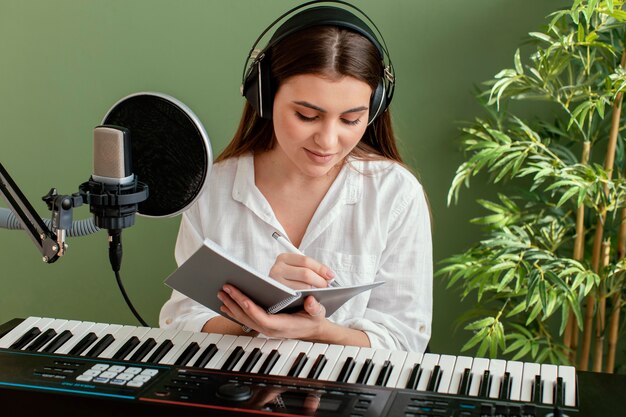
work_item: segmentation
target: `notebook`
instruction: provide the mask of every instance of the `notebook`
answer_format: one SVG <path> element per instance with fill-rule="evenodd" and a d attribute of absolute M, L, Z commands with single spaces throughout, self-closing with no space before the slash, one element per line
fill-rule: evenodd
<path fill-rule="evenodd" d="M 302 309 L 304 299 L 309 295 L 313 295 L 325 308 L 327 317 L 332 314 L 346 302 L 354 296 L 383 284 L 383 281 L 360 285 L 318 288 L 295 290 L 254 269 L 245 263 L 231 256 L 218 244 L 206 238 L 201 247 L 185 262 L 179 267 L 165 280 L 165 284 L 210 309 L 221 314 L 220 307 L 222 303 L 217 297 L 217 293 L 221 290 L 224 284 L 231 284 L 248 296 L 251 300 L 271 314 L 282 312 L 294 312 Z"/>

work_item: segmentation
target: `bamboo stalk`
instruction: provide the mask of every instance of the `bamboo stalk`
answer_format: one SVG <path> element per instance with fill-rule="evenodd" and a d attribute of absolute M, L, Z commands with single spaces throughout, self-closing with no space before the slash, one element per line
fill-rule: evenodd
<path fill-rule="evenodd" d="M 605 371 L 608 373 L 614 373 L 615 369 L 615 359 L 617 348 L 621 307 L 621 295 L 619 291 L 617 291 L 613 294 L 612 301 L 612 308 L 609 326 L 609 334 L 607 358 Z"/>
<path fill-rule="evenodd" d="M 578 333 L 578 327 L 573 312 L 570 311 L 564 334 L 564 344 L 567 350 L 567 355 L 569 359 L 570 363 L 574 363 L 577 349 Z M 585 207 L 583 203 L 577 207 L 576 218 L 576 235 L 573 254 L 573 259 L 580 261 L 584 258 L 585 232 L 584 220 L 585 212 Z M 583 143 L 581 163 L 585 165 L 588 163 L 591 145 L 589 141 Z"/>
<path fill-rule="evenodd" d="M 598 301 L 597 304 L 598 306 L 596 316 L 595 339 L 593 361 L 593 372 L 602 372 L 603 355 L 604 350 L 606 307 L 606 281 L 604 278 L 600 284 Z M 610 239 L 606 239 L 602 244 L 602 265 L 603 269 L 609 265 L 610 255 Z"/>
<path fill-rule="evenodd" d="M 609 137 L 604 167 L 607 172 L 607 179 L 611 181 L 615 157 L 615 153 L 621 116 L 621 111 L 623 94 L 619 91 L 616 95 L 613 107 Z M 591 345 L 593 314 L 596 302 L 595 295 L 592 290 L 587 297 L 585 312 L 585 317 L 583 333 L 583 342 L 579 365 L 579 369 L 584 371 L 588 370 L 589 356 Z M 598 216 L 594 238 L 594 243 L 592 251 L 592 258 L 591 262 L 593 271 L 598 272 L 603 235 L 603 229 L 606 217 L 606 212 L 604 209 Z M 624 50 L 621 59 L 621 66 L 624 70 L 626 66 L 626 50 Z M 605 195 L 609 194 L 608 183 L 605 183 L 604 190 Z"/>

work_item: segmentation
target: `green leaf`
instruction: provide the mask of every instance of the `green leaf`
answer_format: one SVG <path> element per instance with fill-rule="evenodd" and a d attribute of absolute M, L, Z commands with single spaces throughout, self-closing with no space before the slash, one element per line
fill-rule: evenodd
<path fill-rule="evenodd" d="M 521 64 L 520 52 L 519 48 L 515 51 L 514 60 L 515 67 L 517 74 L 522 75 L 524 74 L 522 63 Z"/>
<path fill-rule="evenodd" d="M 482 329 L 487 327 L 491 325 L 495 322 L 495 318 L 491 317 L 487 317 L 485 318 L 471 323 L 465 327 L 465 330 L 473 330 Z"/>
<path fill-rule="evenodd" d="M 550 43 L 554 43 L 554 40 L 549 36 L 543 33 L 539 32 L 530 32 L 529 34 L 530 36 L 544 41 Z"/>
<path fill-rule="evenodd" d="M 488 329 L 484 328 L 473 336 L 461 349 L 462 352 L 469 350 L 483 340 L 483 339 L 486 335 Z"/>
<path fill-rule="evenodd" d="M 585 33 L 584 28 L 581 21 L 578 24 L 578 29 L 577 33 L 578 37 L 578 42 L 581 43 L 584 41 L 585 37 Z"/>

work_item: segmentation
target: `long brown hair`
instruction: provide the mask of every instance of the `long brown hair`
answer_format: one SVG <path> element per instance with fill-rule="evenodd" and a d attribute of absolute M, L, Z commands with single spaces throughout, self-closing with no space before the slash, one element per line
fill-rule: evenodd
<path fill-rule="evenodd" d="M 367 83 L 374 91 L 383 76 L 382 58 L 378 50 L 368 39 L 357 33 L 344 28 L 333 26 L 317 26 L 297 32 L 282 40 L 271 48 L 269 55 L 271 59 L 271 75 L 277 88 L 288 78 L 304 74 L 316 74 L 333 79 L 350 76 Z M 238 128 L 232 140 L 216 159 L 216 162 L 251 152 L 263 152 L 273 149 L 276 145 L 272 121 L 258 116 L 250 104 L 246 101 Z M 397 147 L 388 109 L 368 126 L 361 140 L 351 153 L 356 159 L 388 159 L 403 163 Z"/>

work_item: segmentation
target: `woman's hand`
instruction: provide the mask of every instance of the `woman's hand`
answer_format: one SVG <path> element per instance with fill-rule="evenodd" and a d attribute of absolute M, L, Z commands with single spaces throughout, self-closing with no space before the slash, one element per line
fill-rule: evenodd
<path fill-rule="evenodd" d="M 329 281 L 333 279 L 335 275 L 331 269 L 310 257 L 304 255 L 291 253 L 280 253 L 269 272 L 269 276 L 293 289 L 305 289 L 313 287 L 323 288 L 329 286 Z"/>
<path fill-rule="evenodd" d="M 324 329 L 329 323 L 325 316 L 325 308 L 312 296 L 308 296 L 304 302 L 304 310 L 291 314 L 270 314 L 265 311 L 232 285 L 225 285 L 218 294 L 218 298 L 224 303 L 220 310 L 233 319 L 242 324 L 269 337 L 315 340 L 321 340 Z"/>

